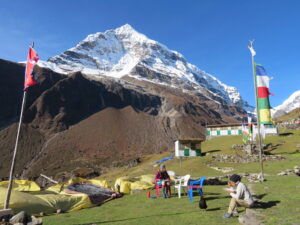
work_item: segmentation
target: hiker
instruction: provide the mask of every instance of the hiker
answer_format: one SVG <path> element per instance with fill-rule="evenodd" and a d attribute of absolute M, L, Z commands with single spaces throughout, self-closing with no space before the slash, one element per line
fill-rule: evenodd
<path fill-rule="evenodd" d="M 230 218 L 232 217 L 234 212 L 237 212 L 237 206 L 243 206 L 247 208 L 250 208 L 253 204 L 253 200 L 252 196 L 247 187 L 244 183 L 241 182 L 241 177 L 236 174 L 232 174 L 234 175 L 230 176 L 228 184 L 231 188 L 226 189 L 226 190 L 231 196 L 232 197 L 229 205 L 228 211 L 224 216 L 224 218 Z"/>
<path fill-rule="evenodd" d="M 161 164 L 160 167 L 156 173 L 155 178 L 155 183 L 162 186 L 163 192 L 163 197 L 166 198 L 168 197 L 168 192 L 170 197 L 171 195 L 171 186 L 170 177 L 167 172 L 166 168 L 164 164 Z"/>

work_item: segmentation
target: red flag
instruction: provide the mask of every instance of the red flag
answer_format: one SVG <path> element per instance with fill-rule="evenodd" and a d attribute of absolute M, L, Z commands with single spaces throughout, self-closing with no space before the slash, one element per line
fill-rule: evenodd
<path fill-rule="evenodd" d="M 38 62 L 39 58 L 39 57 L 32 47 L 29 47 L 29 50 L 27 60 L 26 68 L 25 72 L 25 76 L 24 89 L 26 90 L 28 87 L 33 86 L 38 83 L 34 79 L 33 75 L 33 71 L 34 65 Z"/>

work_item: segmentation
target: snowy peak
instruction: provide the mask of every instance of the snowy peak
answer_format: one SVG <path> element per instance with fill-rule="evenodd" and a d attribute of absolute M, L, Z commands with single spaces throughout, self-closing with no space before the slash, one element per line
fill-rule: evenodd
<path fill-rule="evenodd" d="M 295 109 L 300 108 L 300 90 L 294 92 L 290 97 L 283 102 L 284 103 L 276 107 L 275 106 L 273 110 L 272 109 L 272 113 L 274 117 L 280 116 L 286 114 Z"/>
<path fill-rule="evenodd" d="M 133 39 L 140 42 L 152 41 L 149 39 L 144 35 L 136 31 L 131 25 L 127 24 L 124 25 L 120 27 L 115 29 L 116 30 L 111 30 L 112 32 L 115 31 L 116 34 L 121 36 L 122 34 L 123 36 L 123 38 L 129 39 Z"/>
<path fill-rule="evenodd" d="M 78 43 L 75 47 L 69 49 L 60 55 L 52 57 L 48 61 L 51 68 L 62 73 L 67 73 L 77 71 L 81 71 L 84 73 L 94 75 L 102 75 L 111 76 L 119 78 L 129 73 L 130 71 L 142 58 L 147 53 L 143 47 L 144 43 L 156 43 L 150 40 L 145 36 L 134 30 L 130 25 L 127 24 L 114 30 L 110 30 L 89 35 L 82 41 Z"/>
<path fill-rule="evenodd" d="M 228 86 L 213 76 L 201 70 L 197 67 L 187 62 L 183 56 L 179 53 L 170 49 L 156 41 L 150 39 L 138 32 L 128 24 L 122 26 L 113 30 L 109 30 L 89 35 L 74 47 L 69 49 L 61 54 L 50 58 L 47 62 L 41 62 L 40 66 L 48 67 L 57 72 L 68 74 L 68 73 L 79 71 L 88 75 L 95 76 L 108 76 L 117 78 L 121 78 L 125 75 L 140 79 L 171 86 L 185 90 L 198 92 L 218 102 L 222 99 L 228 103 L 232 104 L 236 104 L 250 111 L 254 109 L 243 101 L 238 90 L 234 87 Z"/>

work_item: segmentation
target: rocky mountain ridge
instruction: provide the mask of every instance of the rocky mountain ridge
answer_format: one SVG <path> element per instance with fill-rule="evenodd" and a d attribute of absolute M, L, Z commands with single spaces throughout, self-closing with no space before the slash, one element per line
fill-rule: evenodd
<path fill-rule="evenodd" d="M 276 117 L 284 115 L 298 108 L 300 108 L 300 89 L 289 96 L 282 104 L 278 106 L 273 108 L 271 112 L 272 112 L 273 117 Z"/>
<path fill-rule="evenodd" d="M 112 30 L 109 30 L 89 35 L 75 46 L 56 56 L 51 57 L 48 61 L 39 62 L 40 66 L 49 68 L 59 73 L 66 74 L 79 71 L 93 78 L 101 76 L 107 76 L 117 78 L 122 78 L 126 75 L 140 80 L 144 80 L 152 82 L 199 93 L 219 103 L 221 98 L 229 104 L 236 104 L 244 110 L 252 112 L 254 108 L 244 101 L 236 88 L 227 85 L 223 83 L 215 77 L 201 70 L 197 67 L 187 62 L 183 55 L 166 47 L 158 42 L 150 39 L 144 35 L 138 32 L 128 24 Z"/>

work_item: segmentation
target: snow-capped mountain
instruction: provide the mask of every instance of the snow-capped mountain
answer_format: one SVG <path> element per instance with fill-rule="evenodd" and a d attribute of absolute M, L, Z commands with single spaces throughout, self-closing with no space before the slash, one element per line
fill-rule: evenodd
<path fill-rule="evenodd" d="M 291 111 L 295 109 L 300 108 L 300 90 L 299 90 L 295 92 L 287 99 L 280 105 L 276 107 L 274 107 L 272 111 L 273 117 L 275 117 L 283 115 L 290 112 Z"/>
<path fill-rule="evenodd" d="M 253 107 L 249 106 L 247 102 L 243 101 L 238 90 L 234 87 L 228 86 L 213 76 L 201 70 L 194 65 L 188 63 L 182 55 L 176 51 L 170 50 L 165 46 L 148 38 L 134 29 L 127 24 L 114 30 L 109 30 L 89 35 L 74 47 L 69 49 L 61 54 L 50 58 L 47 62 L 40 62 L 39 66 L 48 67 L 57 72 L 66 74 L 72 72 L 80 71 L 85 74 L 93 76 L 108 76 L 118 78 L 128 76 L 153 82 L 180 88 L 184 90 L 199 92 L 212 100 L 219 102 L 221 99 L 230 104 L 236 104 L 248 111 L 254 111 Z"/>

